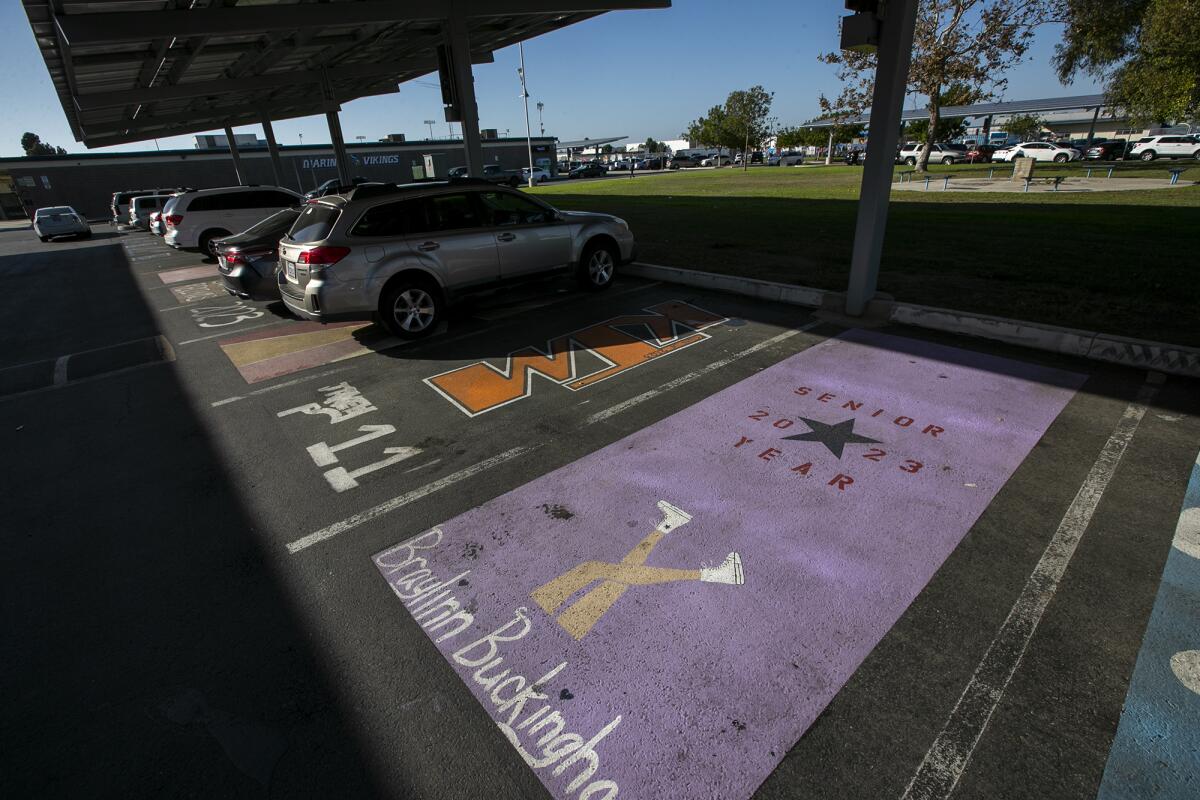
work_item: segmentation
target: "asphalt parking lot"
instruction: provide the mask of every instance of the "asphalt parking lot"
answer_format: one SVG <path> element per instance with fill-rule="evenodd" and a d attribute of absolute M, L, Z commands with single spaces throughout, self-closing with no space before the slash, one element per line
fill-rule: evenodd
<path fill-rule="evenodd" d="M 11 796 L 421 797 L 1024 798 L 1138 797 L 1136 769 L 1109 764 L 1134 674 L 1200 443 L 1200 393 L 1193 381 L 903 328 L 847 330 L 798 308 L 622 277 L 602 296 L 552 282 L 479 299 L 457 309 L 445 331 L 423 343 L 400 344 L 369 323 L 317 325 L 290 318 L 279 305 L 236 300 L 219 289 L 216 266 L 149 236 L 98 228 L 91 241 L 39 243 L 28 230 L 0 231 L 0 401 L 6 494 L 3 608 L 12 653 L 0 667 L 6 699 L 2 769 Z M 1148 728 L 1130 740 L 1168 763 L 1187 758 L 1187 738 L 1163 746 Z"/>

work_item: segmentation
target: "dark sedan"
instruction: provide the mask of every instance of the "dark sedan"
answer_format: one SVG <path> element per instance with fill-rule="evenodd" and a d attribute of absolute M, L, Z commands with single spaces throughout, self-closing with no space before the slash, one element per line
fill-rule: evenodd
<path fill-rule="evenodd" d="M 1110 140 L 1095 143 L 1084 151 L 1083 159 L 1088 160 L 1114 160 L 1123 159 L 1127 154 L 1131 144 L 1124 140 Z"/>
<path fill-rule="evenodd" d="M 965 160 L 969 163 L 986 163 L 991 162 L 993 153 L 998 149 L 994 146 L 986 144 L 979 144 L 968 147 Z"/>
<path fill-rule="evenodd" d="M 231 294 L 244 299 L 261 300 L 274 300 L 280 297 L 276 274 L 278 262 L 278 242 L 291 227 L 300 214 L 300 207 L 281 210 L 241 233 L 215 241 L 212 246 L 218 261 L 218 268 L 224 288 Z"/>
<path fill-rule="evenodd" d="M 608 170 L 604 165 L 594 162 L 589 162 L 576 167 L 570 170 L 567 177 L 572 179 L 579 178 L 585 178 L 602 177 L 606 175 Z"/>

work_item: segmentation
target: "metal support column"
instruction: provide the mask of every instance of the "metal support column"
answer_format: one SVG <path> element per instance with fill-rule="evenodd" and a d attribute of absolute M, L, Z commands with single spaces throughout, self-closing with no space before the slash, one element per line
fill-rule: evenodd
<path fill-rule="evenodd" d="M 281 162 L 277 144 L 270 119 L 265 113 L 261 113 L 260 116 L 261 123 L 267 143 L 273 172 L 275 185 L 278 186 L 283 186 L 283 176 Z"/>
<path fill-rule="evenodd" d="M 1092 145 L 1094 138 L 1096 125 L 1101 108 L 1102 107 L 1098 106 L 1095 109 L 1087 137 L 1087 148 Z"/>
<path fill-rule="evenodd" d="M 456 101 L 461 116 L 459 120 L 463 137 L 465 163 L 469 176 L 482 177 L 483 155 L 474 85 L 471 56 L 466 17 L 457 11 L 452 4 L 449 18 L 446 25 L 446 44 L 450 54 L 452 79 Z"/>
<path fill-rule="evenodd" d="M 344 186 L 351 185 L 351 177 L 349 167 L 349 161 L 345 148 L 344 139 L 338 115 L 340 108 L 335 96 L 327 70 L 322 69 L 321 91 L 325 102 L 325 112 L 337 169 L 339 183 Z"/>
<path fill-rule="evenodd" d="M 984 119 L 982 138 L 983 140 L 981 144 L 990 144 L 990 135 L 993 115 L 988 114 Z"/>
<path fill-rule="evenodd" d="M 351 185 L 351 177 L 349 169 L 349 162 L 338 115 L 338 108 L 326 111 L 326 116 L 337 167 L 339 183 L 344 186 Z"/>
<path fill-rule="evenodd" d="M 224 129 L 232 159 L 238 185 L 245 185 L 239 151 L 231 127 L 227 126 Z"/>
<path fill-rule="evenodd" d="M 894 165 L 891 156 L 897 147 L 915 25 L 917 0 L 890 0 L 880 33 L 875 84 L 870 118 L 871 122 L 868 144 L 872 157 L 867 158 L 862 177 L 846 302 L 846 313 L 855 316 L 863 314 L 876 289 Z"/>

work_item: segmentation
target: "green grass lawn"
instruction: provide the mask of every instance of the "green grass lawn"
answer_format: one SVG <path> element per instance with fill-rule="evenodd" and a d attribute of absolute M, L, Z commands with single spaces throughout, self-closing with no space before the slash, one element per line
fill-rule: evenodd
<path fill-rule="evenodd" d="M 1197 309 L 1200 305 L 1200 185 L 1168 190 L 1026 194 L 929 192 L 893 192 L 878 289 L 900 300 L 1200 347 Z M 818 167 L 708 170 L 584 183 L 560 182 L 533 190 L 561 208 L 609 212 L 628 220 L 637 238 L 641 261 L 837 290 L 845 290 L 862 169 L 844 166 Z M 1200 163 L 1178 162 L 1119 164 L 1114 180 L 1131 175 L 1167 179 L 1167 167 L 1189 167 L 1180 181 L 1200 181 Z M 932 174 L 987 175 L 988 165 L 937 166 Z M 1038 164 L 1036 174 L 1082 174 L 1083 167 Z M 1012 167 L 997 165 L 998 177 Z"/>

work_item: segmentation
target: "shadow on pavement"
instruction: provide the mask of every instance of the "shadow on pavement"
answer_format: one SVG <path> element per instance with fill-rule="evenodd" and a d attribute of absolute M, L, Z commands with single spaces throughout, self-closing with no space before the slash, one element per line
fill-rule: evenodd
<path fill-rule="evenodd" d="M 5 505 L 2 586 L 3 627 L 10 654 L 0 667 L 5 705 L 0 762 L 7 794 L 16 797 L 147 796 L 196 797 L 355 797 L 379 794 L 356 733 L 340 706 L 316 637 L 273 568 L 251 511 L 242 502 L 270 487 L 240 486 L 177 377 L 175 365 L 167 364 L 86 384 L 0 401 L 0 446 L 5 454 Z M 35 275 L 0 259 L 0 280 L 8 329 L 35 314 L 46 319 L 15 350 L 36 346 L 36 336 L 61 327 L 58 344 L 144 335 L 156 329 L 119 249 L 89 249 L 27 256 L 37 262 Z M 91 271 L 83 291 L 55 292 L 54 287 Z M 81 312 L 88 306 L 104 309 L 93 316 Z"/>

